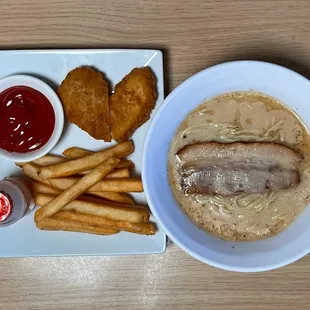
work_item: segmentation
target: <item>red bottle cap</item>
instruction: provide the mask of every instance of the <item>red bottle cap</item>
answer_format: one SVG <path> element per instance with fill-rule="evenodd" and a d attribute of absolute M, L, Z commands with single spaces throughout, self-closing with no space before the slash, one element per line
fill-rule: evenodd
<path fill-rule="evenodd" d="M 0 222 L 2 222 L 6 220 L 8 218 L 12 211 L 12 204 L 10 199 L 4 192 L 0 192 Z"/>

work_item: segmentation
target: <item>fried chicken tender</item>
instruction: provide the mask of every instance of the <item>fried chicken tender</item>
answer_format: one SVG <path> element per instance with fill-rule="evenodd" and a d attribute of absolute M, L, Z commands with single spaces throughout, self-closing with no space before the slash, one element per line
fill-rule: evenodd
<path fill-rule="evenodd" d="M 152 72 L 149 67 L 144 67 L 142 68 L 134 68 L 129 74 L 124 77 L 122 81 L 115 86 L 115 91 L 110 98 L 110 111 L 111 133 L 113 139 L 119 142 L 129 139 L 134 132 L 138 128 L 148 120 L 157 100 L 156 84 L 156 80 Z"/>
<path fill-rule="evenodd" d="M 84 67 L 79 67 L 69 72 L 64 80 L 59 87 L 58 92 L 60 98 L 63 105 L 65 114 L 69 121 L 70 122 L 75 124 L 94 138 L 97 139 L 102 139 L 105 141 L 111 141 L 110 132 L 109 107 L 109 97 L 108 84 L 105 80 L 102 74 L 86 66 Z"/>

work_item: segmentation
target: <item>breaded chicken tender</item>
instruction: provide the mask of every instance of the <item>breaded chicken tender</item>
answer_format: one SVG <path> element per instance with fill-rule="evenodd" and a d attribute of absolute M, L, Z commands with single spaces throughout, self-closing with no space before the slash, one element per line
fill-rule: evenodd
<path fill-rule="evenodd" d="M 69 121 L 70 122 L 75 124 L 94 138 L 97 139 L 102 139 L 105 141 L 111 141 L 110 132 L 109 107 L 109 97 L 108 84 L 105 80 L 102 74 L 88 67 L 79 67 L 68 73 L 68 74 L 58 89 L 58 93 L 64 108 L 65 114 Z"/>
<path fill-rule="evenodd" d="M 122 81 L 115 86 L 115 91 L 110 98 L 110 111 L 111 133 L 113 139 L 119 142 L 129 139 L 136 129 L 138 128 L 148 120 L 157 100 L 156 84 L 156 80 L 152 72 L 149 67 L 144 67 L 142 68 L 134 68 L 129 74 L 124 77 Z"/>

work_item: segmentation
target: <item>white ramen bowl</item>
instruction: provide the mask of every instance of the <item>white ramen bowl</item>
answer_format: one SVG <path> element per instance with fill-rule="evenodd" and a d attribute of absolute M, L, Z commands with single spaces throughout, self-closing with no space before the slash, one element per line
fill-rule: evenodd
<path fill-rule="evenodd" d="M 167 170 L 168 162 L 168 154 L 170 143 L 179 126 L 187 115 L 191 111 L 205 100 L 229 92 L 254 90 L 275 97 L 289 107 L 299 115 L 306 126 L 310 124 L 310 83 L 306 78 L 286 68 L 273 64 L 255 61 L 236 61 L 218 65 L 204 70 L 196 74 L 177 87 L 166 99 L 152 120 L 145 142 L 143 158 L 142 175 L 145 190 L 151 210 L 173 241 L 186 252 L 197 259 L 212 266 L 232 271 L 247 272 L 254 272 L 270 270 L 292 263 L 310 252 L 310 207 L 306 208 L 302 214 L 289 226 L 284 231 L 277 235 L 264 240 L 249 242 L 231 242 L 223 241 L 201 230 L 184 214 L 174 197 L 169 185 Z"/>
<path fill-rule="evenodd" d="M 39 158 L 47 154 L 56 144 L 60 138 L 63 130 L 64 124 L 64 114 L 62 105 L 57 95 L 53 89 L 47 84 L 41 80 L 37 78 L 31 76 L 25 75 L 13 75 L 8 77 L 7 77 L 0 80 L 0 93 L 7 89 L 11 87 L 18 86 L 27 86 L 36 90 L 40 92 L 48 99 L 52 106 L 55 114 L 55 124 L 54 129 L 51 136 L 47 142 L 43 146 L 36 150 L 31 152 L 21 153 L 14 152 L 10 152 L 0 148 L 0 158 L 2 158 L 10 161 L 21 162 L 26 162 L 34 160 Z M 0 131 L 1 129 L 1 123 L 0 125 Z"/>

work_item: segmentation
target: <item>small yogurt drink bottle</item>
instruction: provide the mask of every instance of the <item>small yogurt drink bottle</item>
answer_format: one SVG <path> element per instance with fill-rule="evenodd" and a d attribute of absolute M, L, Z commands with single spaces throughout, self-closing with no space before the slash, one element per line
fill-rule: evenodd
<path fill-rule="evenodd" d="M 6 178 L 0 182 L 0 228 L 11 225 L 18 221 L 25 215 L 28 210 L 34 208 L 34 203 L 33 198 L 27 183 L 24 179 L 16 177 Z"/>

